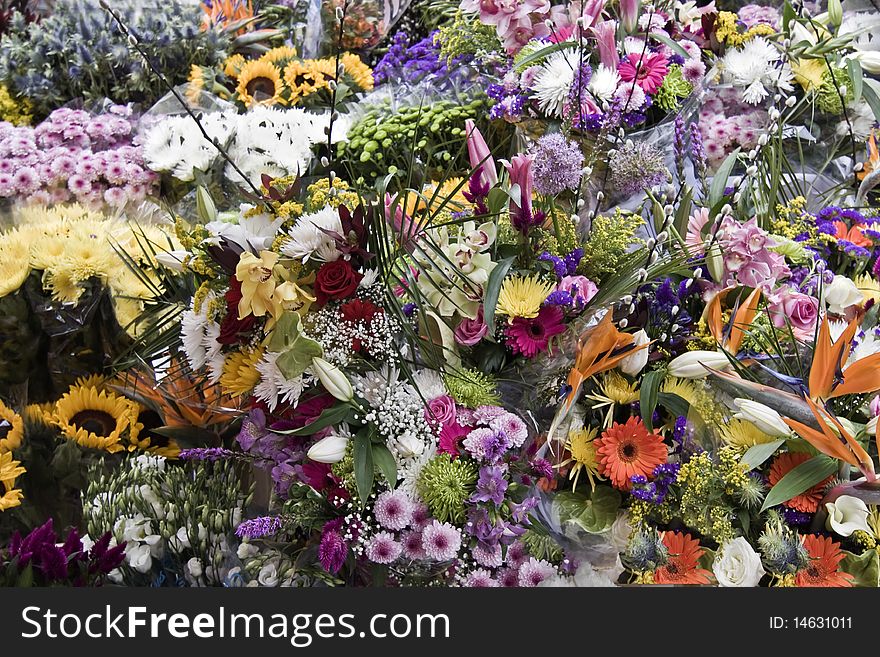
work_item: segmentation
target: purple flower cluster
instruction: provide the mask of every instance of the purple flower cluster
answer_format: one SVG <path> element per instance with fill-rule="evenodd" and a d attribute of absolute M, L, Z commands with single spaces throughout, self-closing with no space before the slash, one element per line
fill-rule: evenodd
<path fill-rule="evenodd" d="M 528 96 L 519 93 L 519 89 L 518 85 L 499 84 L 495 83 L 487 85 L 486 95 L 497 102 L 490 110 L 489 116 L 493 120 L 503 119 L 503 120 L 514 123 L 521 119 L 524 110 L 529 100 Z"/>
<path fill-rule="evenodd" d="M 209 461 L 215 461 L 227 459 L 233 457 L 235 453 L 233 451 L 223 448 L 192 448 L 181 450 L 178 456 L 179 460 Z"/>
<path fill-rule="evenodd" d="M 663 504 L 668 494 L 670 487 L 676 480 L 681 466 L 677 463 L 667 463 L 656 466 L 652 473 L 652 482 L 642 475 L 634 475 L 630 478 L 633 484 L 632 495 L 638 499 L 657 505 Z"/>
<path fill-rule="evenodd" d="M 35 127 L 16 127 L 0 121 L 0 196 L 31 204 L 45 204 L 77 202 L 91 209 L 99 209 L 105 205 L 120 208 L 131 202 L 140 202 L 150 193 L 157 180 L 157 175 L 144 167 L 142 148 L 133 143 L 135 125 L 129 106 L 111 105 L 105 113 L 94 115 L 82 110 L 61 108 L 51 113 L 45 121 Z"/>
<path fill-rule="evenodd" d="M 282 519 L 278 516 L 264 516 L 247 520 L 241 523 L 237 528 L 235 534 L 241 538 L 254 539 L 275 535 L 281 530 L 282 524 Z"/>
<path fill-rule="evenodd" d="M 546 251 L 542 252 L 538 258 L 539 261 L 550 262 L 553 264 L 554 272 L 558 279 L 562 279 L 568 276 L 574 276 L 584 254 L 584 250 L 579 247 L 562 258 Z"/>
<path fill-rule="evenodd" d="M 496 406 L 480 406 L 474 413 L 474 419 L 478 426 L 469 432 L 462 445 L 468 454 L 477 461 L 492 464 L 498 464 L 506 455 L 509 450 L 521 447 L 528 436 L 528 430 L 523 420 L 516 415 Z"/>
<path fill-rule="evenodd" d="M 534 185 L 537 192 L 544 195 L 556 195 L 568 190 L 575 190 L 579 187 L 582 175 L 584 158 L 581 150 L 577 144 L 569 141 L 560 133 L 553 133 L 545 135 L 539 139 L 533 150 L 535 157 L 533 163 Z"/>
<path fill-rule="evenodd" d="M 267 425 L 266 414 L 257 407 L 244 419 L 237 440 L 242 449 L 256 459 L 258 463 L 270 469 L 277 494 L 284 496 L 291 485 L 298 477 L 297 469 L 305 458 L 306 450 L 304 440 L 297 438 L 290 438 L 273 432 Z"/>
<path fill-rule="evenodd" d="M 410 37 L 404 32 L 399 32 L 394 35 L 391 46 L 373 70 L 374 80 L 377 85 L 385 83 L 404 84 L 412 84 L 429 82 L 434 89 L 445 90 L 475 74 L 475 71 L 466 65 L 470 60 L 470 56 L 456 57 L 449 62 L 441 55 L 439 42 L 435 41 L 439 31 L 434 31 L 423 39 L 410 45 Z"/>

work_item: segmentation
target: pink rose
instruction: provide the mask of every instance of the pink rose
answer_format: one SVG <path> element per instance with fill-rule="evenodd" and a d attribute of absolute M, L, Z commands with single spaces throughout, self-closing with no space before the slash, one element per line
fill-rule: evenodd
<path fill-rule="evenodd" d="M 463 346 L 472 346 L 478 343 L 488 332 L 488 327 L 485 323 L 483 317 L 483 310 L 481 305 L 476 319 L 464 318 L 455 329 L 453 333 L 455 339 L 457 343 Z"/>
<path fill-rule="evenodd" d="M 567 276 L 562 279 L 557 286 L 557 290 L 571 293 L 575 306 L 582 306 L 595 296 L 598 291 L 596 284 L 584 276 L 579 275 Z"/>
<path fill-rule="evenodd" d="M 784 327 L 788 321 L 794 330 L 796 337 L 803 338 L 813 334 L 818 317 L 819 307 L 818 299 L 813 297 L 793 290 L 789 287 L 783 287 L 768 298 L 770 315 L 774 325 L 778 328 Z"/>
<path fill-rule="evenodd" d="M 429 401 L 424 413 L 426 420 L 431 421 L 437 421 L 444 425 L 450 424 L 454 422 L 456 418 L 456 404 L 452 397 L 448 395 L 442 395 Z"/>

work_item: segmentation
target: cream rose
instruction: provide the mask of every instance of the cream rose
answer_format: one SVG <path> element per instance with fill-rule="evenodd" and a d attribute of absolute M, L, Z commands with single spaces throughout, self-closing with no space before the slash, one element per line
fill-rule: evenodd
<path fill-rule="evenodd" d="M 759 556 L 744 537 L 738 537 L 723 544 L 715 557 L 712 568 L 719 585 L 723 587 L 755 587 L 765 573 Z"/>

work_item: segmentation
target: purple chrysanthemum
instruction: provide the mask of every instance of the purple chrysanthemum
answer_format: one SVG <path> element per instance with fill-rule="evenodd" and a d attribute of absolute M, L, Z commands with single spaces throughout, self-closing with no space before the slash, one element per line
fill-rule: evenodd
<path fill-rule="evenodd" d="M 406 558 L 413 560 L 420 560 L 425 559 L 426 555 L 422 545 L 421 532 L 413 530 L 402 533 L 400 540 L 402 544 L 403 553 Z"/>
<path fill-rule="evenodd" d="M 569 141 L 560 133 L 553 133 L 542 136 L 538 141 L 533 152 L 535 156 L 533 167 L 535 191 L 544 195 L 556 195 L 566 190 L 576 190 L 580 183 L 583 167 L 583 154 L 577 144 Z"/>
<path fill-rule="evenodd" d="M 374 563 L 385 564 L 394 563 L 403 551 L 403 547 L 390 532 L 382 531 L 373 536 L 367 543 L 365 553 L 368 559 Z"/>
<path fill-rule="evenodd" d="M 507 413 L 505 409 L 501 407 L 492 405 L 483 405 L 474 410 L 473 415 L 475 421 L 479 422 L 488 423 L 493 419 Z"/>
<path fill-rule="evenodd" d="M 548 562 L 532 557 L 520 567 L 518 577 L 518 583 L 520 587 L 536 587 L 543 581 L 556 573 L 555 567 Z"/>
<path fill-rule="evenodd" d="M 541 458 L 537 458 L 533 460 L 529 464 L 535 474 L 540 477 L 544 477 L 550 479 L 554 476 L 553 466 L 547 459 Z"/>
<path fill-rule="evenodd" d="M 448 561 L 455 558 L 461 545 L 461 536 L 459 530 L 449 523 L 444 523 L 434 520 L 422 530 L 422 546 L 427 556 L 434 561 Z"/>
<path fill-rule="evenodd" d="M 517 568 L 527 560 L 529 556 L 527 551 L 523 543 L 518 541 L 513 543 L 507 548 L 506 559 L 507 564 Z"/>
<path fill-rule="evenodd" d="M 497 587 L 499 586 L 498 582 L 493 579 L 490 572 L 484 569 L 477 569 L 468 574 L 463 583 L 463 587 L 474 588 L 482 588 Z"/>
<path fill-rule="evenodd" d="M 477 564 L 485 567 L 494 568 L 500 567 L 503 562 L 502 550 L 500 542 L 493 545 L 489 545 L 482 543 L 478 543 L 472 550 L 472 555 Z"/>
<path fill-rule="evenodd" d="M 528 436 L 528 429 L 524 421 L 519 417 L 512 413 L 506 413 L 493 419 L 489 423 L 489 427 L 497 431 L 503 431 L 513 447 L 520 447 L 525 441 Z"/>
<path fill-rule="evenodd" d="M 497 573 L 498 582 L 501 587 L 510 588 L 517 587 L 519 579 L 519 569 L 514 567 L 500 569 Z"/>
<path fill-rule="evenodd" d="M 413 504 L 408 495 L 402 491 L 386 491 L 379 495 L 374 506 L 374 515 L 381 526 L 388 529 L 397 531 L 403 529 L 409 525 L 413 516 Z"/>

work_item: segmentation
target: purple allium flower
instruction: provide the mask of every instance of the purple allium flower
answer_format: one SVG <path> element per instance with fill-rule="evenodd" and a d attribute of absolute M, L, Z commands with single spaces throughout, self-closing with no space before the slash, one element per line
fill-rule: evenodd
<path fill-rule="evenodd" d="M 548 562 L 531 557 L 519 568 L 518 579 L 518 583 L 520 587 L 536 587 L 544 580 L 556 574 L 556 570 L 554 566 Z"/>
<path fill-rule="evenodd" d="M 506 435 L 513 447 L 520 447 L 525 441 L 528 436 L 528 429 L 524 421 L 519 417 L 512 413 L 506 413 L 489 421 L 489 427 L 497 431 L 503 431 Z"/>
<path fill-rule="evenodd" d="M 461 535 L 458 529 L 449 523 L 441 523 L 435 519 L 422 530 L 422 546 L 427 556 L 434 561 L 448 561 L 455 558 L 461 546 Z"/>
<path fill-rule="evenodd" d="M 624 196 L 629 196 L 646 189 L 659 185 L 666 180 L 668 172 L 666 168 L 663 156 L 657 148 L 648 142 L 637 142 L 627 141 L 609 158 L 610 182 L 613 188 L 620 194 Z"/>
<path fill-rule="evenodd" d="M 490 572 L 484 569 L 476 569 L 467 575 L 462 585 L 469 588 L 484 588 L 497 587 L 499 586 L 498 582 L 493 579 Z"/>
<path fill-rule="evenodd" d="M 387 531 L 383 531 L 374 535 L 367 543 L 365 553 L 369 560 L 375 563 L 384 564 L 390 564 L 397 560 L 403 551 L 403 546 L 395 540 L 394 535 Z"/>
<path fill-rule="evenodd" d="M 580 184 L 582 173 L 584 156 L 578 145 L 565 139 L 561 133 L 552 133 L 545 135 L 539 139 L 533 151 L 535 158 L 533 167 L 535 190 L 539 193 L 545 195 L 556 195 L 566 190 L 576 190 Z"/>
<path fill-rule="evenodd" d="M 404 555 L 407 559 L 414 560 L 421 560 L 425 559 L 426 555 L 422 545 L 421 531 L 412 530 L 402 533 L 400 539 L 402 546 Z"/>
<path fill-rule="evenodd" d="M 324 525 L 318 551 L 318 559 L 324 569 L 333 574 L 337 574 L 344 564 L 348 553 L 348 547 L 343 537 L 342 532 L 343 519 L 338 518 L 328 522 Z"/>
<path fill-rule="evenodd" d="M 412 520 L 413 514 L 413 504 L 406 492 L 399 491 L 386 491 L 379 495 L 374 505 L 374 515 L 381 526 L 391 530 L 401 530 L 408 526 Z"/>
<path fill-rule="evenodd" d="M 182 450 L 177 457 L 181 460 L 194 460 L 215 461 L 234 457 L 235 453 L 229 449 L 221 448 L 191 448 Z"/>
<path fill-rule="evenodd" d="M 282 520 L 280 516 L 263 516 L 244 521 L 236 528 L 236 535 L 241 538 L 254 539 L 277 534 L 281 530 L 282 524 Z"/>
<path fill-rule="evenodd" d="M 501 566 L 503 562 L 502 547 L 500 542 L 493 545 L 488 545 L 479 541 L 476 546 L 472 548 L 471 552 L 474 559 L 481 566 L 492 568 L 497 568 Z"/>
<path fill-rule="evenodd" d="M 508 483 L 505 477 L 506 472 L 506 468 L 501 466 L 484 466 L 480 468 L 479 476 L 476 488 L 470 499 L 471 502 L 493 502 L 496 507 L 501 505 L 504 501 L 505 493 L 508 487 Z"/>

